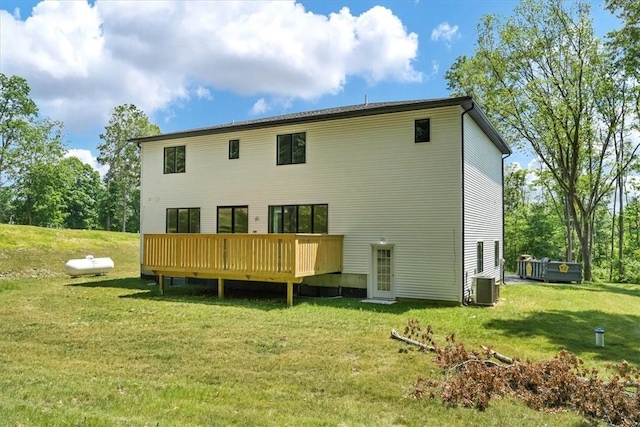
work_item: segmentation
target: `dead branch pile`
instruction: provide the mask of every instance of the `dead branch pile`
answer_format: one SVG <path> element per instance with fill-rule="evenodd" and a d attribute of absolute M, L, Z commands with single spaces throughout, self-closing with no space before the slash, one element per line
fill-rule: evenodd
<path fill-rule="evenodd" d="M 590 418 L 601 420 L 615 426 L 640 426 L 640 394 L 638 384 L 640 372 L 625 361 L 615 366 L 608 365 L 606 370 L 612 373 L 607 382 L 600 378 L 598 370 L 585 368 L 582 360 L 576 356 L 563 350 L 552 359 L 540 362 L 522 361 L 502 355 L 483 345 L 480 351 L 468 351 L 462 343 L 457 342 L 454 334 L 447 336 L 445 346 L 438 345 L 433 339 L 433 331 L 430 325 L 423 331 L 417 320 L 410 320 L 402 335 L 393 330 L 391 337 L 423 350 L 435 353 L 435 364 L 446 373 L 445 379 L 441 381 L 430 378 L 417 378 L 410 396 L 418 399 L 439 397 L 445 403 L 451 406 L 459 405 L 483 410 L 487 408 L 492 397 L 509 395 L 517 397 L 533 409 L 550 411 L 572 409 Z"/>

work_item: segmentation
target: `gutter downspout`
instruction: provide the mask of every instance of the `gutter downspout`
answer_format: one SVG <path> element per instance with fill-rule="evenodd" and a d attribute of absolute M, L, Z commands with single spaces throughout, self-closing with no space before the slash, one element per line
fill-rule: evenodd
<path fill-rule="evenodd" d="M 461 241 L 462 245 L 461 256 L 461 268 L 462 272 L 461 279 L 461 301 L 464 306 L 468 305 L 465 296 L 467 278 L 465 272 L 465 210 L 465 176 L 464 172 L 465 164 L 464 150 L 465 144 L 464 116 L 475 108 L 475 104 L 472 99 L 471 106 L 467 109 L 465 109 L 461 115 L 461 209 L 461 218 L 462 222 L 461 233 Z"/>

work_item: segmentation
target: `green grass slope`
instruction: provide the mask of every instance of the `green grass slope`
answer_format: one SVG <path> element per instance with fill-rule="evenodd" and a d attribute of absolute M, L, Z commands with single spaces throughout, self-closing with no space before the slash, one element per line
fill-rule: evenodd
<path fill-rule="evenodd" d="M 100 231 L 78 230 L 52 229 L 28 226 L 0 224 L 0 279 L 17 278 L 39 278 L 64 276 L 64 266 L 69 259 L 82 258 L 90 254 L 96 257 L 109 257 L 114 260 L 115 268 L 115 273 L 129 275 L 139 273 L 139 234 Z"/>
<path fill-rule="evenodd" d="M 597 426 L 574 412 L 542 413 L 528 408 L 514 398 L 493 399 L 486 412 L 448 407 L 438 400 L 416 400 L 406 397 L 419 375 L 442 380 L 448 374 L 435 367 L 432 354 L 422 353 L 388 337 L 391 328 L 402 330 L 408 319 L 418 319 L 423 326 L 432 325 L 441 344 L 451 332 L 471 350 L 485 344 L 504 354 L 536 361 L 549 359 L 565 348 L 599 369 L 625 359 L 634 366 L 640 366 L 640 286 L 601 284 L 561 285 L 539 284 L 504 286 L 499 303 L 493 307 L 438 307 L 408 301 L 386 306 L 367 304 L 351 298 L 331 299 L 295 297 L 294 307 L 286 307 L 284 286 L 280 295 L 227 293 L 227 299 L 217 299 L 215 286 L 167 286 L 165 295 L 159 296 L 153 283 L 139 279 L 138 235 L 109 232 L 55 230 L 32 227 L 0 225 L 0 334 L 0 426 L 325 426 Z M 70 278 L 63 273 L 66 260 L 88 255 L 113 257 L 116 267 L 108 276 Z M 606 328 L 606 347 L 594 346 L 594 327 Z"/>

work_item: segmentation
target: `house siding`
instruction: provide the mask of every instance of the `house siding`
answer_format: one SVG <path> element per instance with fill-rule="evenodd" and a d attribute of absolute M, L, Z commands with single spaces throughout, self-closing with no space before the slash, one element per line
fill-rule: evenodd
<path fill-rule="evenodd" d="M 201 233 L 216 233 L 216 206 L 249 205 L 249 232 L 264 233 L 268 232 L 268 205 L 325 203 L 329 205 L 329 234 L 344 234 L 344 273 L 368 275 L 370 283 L 372 264 L 372 245 L 383 239 L 395 247 L 395 297 L 455 301 L 460 301 L 462 238 L 461 194 L 460 106 L 289 125 L 142 143 L 141 233 L 164 233 L 166 208 L 201 208 Z M 276 134 L 306 132 L 306 164 L 276 166 Z M 186 173 L 163 174 L 163 147 L 186 145 Z M 414 144 L 414 119 L 431 118 L 431 142 Z M 229 139 L 240 139 L 240 159 L 228 160 Z"/>
<path fill-rule="evenodd" d="M 477 274 L 494 277 L 498 280 L 500 276 L 500 266 L 495 266 L 494 257 L 494 242 L 499 241 L 500 258 L 503 256 L 503 214 L 502 205 L 503 201 L 502 182 L 502 154 L 488 138 L 471 117 L 464 115 L 464 234 L 465 238 L 464 251 L 464 277 L 465 295 L 470 295 L 473 282 L 473 277 Z M 477 244 L 480 241 L 484 242 L 484 270 L 480 273 L 476 271 L 477 261 Z"/>

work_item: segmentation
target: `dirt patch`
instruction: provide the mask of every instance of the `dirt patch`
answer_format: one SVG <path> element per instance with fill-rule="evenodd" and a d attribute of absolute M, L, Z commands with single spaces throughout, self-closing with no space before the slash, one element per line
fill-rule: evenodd
<path fill-rule="evenodd" d="M 520 278 L 519 276 L 515 275 L 505 275 L 504 279 L 505 283 L 505 285 L 520 284 L 532 284 L 541 283 L 540 281 L 524 278 Z"/>

